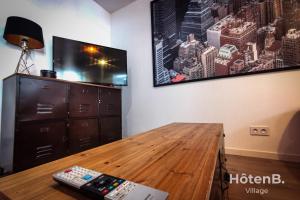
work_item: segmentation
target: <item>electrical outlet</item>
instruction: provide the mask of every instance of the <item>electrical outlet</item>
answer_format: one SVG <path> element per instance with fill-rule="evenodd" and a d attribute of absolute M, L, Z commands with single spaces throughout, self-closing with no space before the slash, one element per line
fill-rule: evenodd
<path fill-rule="evenodd" d="M 254 126 L 250 127 L 250 135 L 263 136 L 269 136 L 270 134 L 270 128 L 266 126 Z"/>

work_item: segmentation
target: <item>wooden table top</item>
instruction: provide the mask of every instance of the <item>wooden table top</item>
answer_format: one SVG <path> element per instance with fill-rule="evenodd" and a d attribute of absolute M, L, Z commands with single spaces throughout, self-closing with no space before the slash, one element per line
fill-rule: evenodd
<path fill-rule="evenodd" d="M 169 193 L 169 200 L 197 200 L 208 199 L 218 152 L 220 138 L 223 133 L 223 128 L 222 124 L 174 123 L 147 132 L 86 151 L 58 160 L 24 171 L 0 179 L 0 199 L 26 199 L 30 200 L 53 199 L 61 200 L 74 199 L 88 199 L 77 191 L 59 184 L 52 179 L 52 174 L 60 170 L 76 165 L 91 169 L 152 187 L 165 191 Z"/>

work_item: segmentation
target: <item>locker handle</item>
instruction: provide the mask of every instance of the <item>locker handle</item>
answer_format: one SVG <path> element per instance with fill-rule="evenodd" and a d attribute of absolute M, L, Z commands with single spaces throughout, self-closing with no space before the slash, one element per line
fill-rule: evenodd
<path fill-rule="evenodd" d="M 68 140 L 69 139 L 65 136 L 63 136 L 62 139 L 63 143 L 67 142 Z"/>
<path fill-rule="evenodd" d="M 88 93 L 88 89 L 82 89 L 82 94 L 87 94 Z"/>
<path fill-rule="evenodd" d="M 43 133 L 47 133 L 51 130 L 50 129 L 49 127 L 42 127 L 41 129 L 40 127 L 40 132 Z"/>
<path fill-rule="evenodd" d="M 47 85 L 44 85 L 43 84 L 42 89 L 49 89 L 51 88 Z"/>

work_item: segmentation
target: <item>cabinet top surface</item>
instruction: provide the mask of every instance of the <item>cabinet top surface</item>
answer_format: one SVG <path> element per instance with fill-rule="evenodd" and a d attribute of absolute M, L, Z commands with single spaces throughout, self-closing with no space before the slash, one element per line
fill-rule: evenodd
<path fill-rule="evenodd" d="M 57 184 L 52 178 L 52 174 L 60 170 L 76 165 L 91 169 L 129 180 L 162 190 L 169 193 L 169 200 L 197 200 L 208 199 L 212 182 L 220 142 L 223 132 L 223 124 L 178 123 L 174 123 L 144 133 L 89 150 L 21 172 L 6 177 L 0 178 L 0 195 L 8 197 L 10 199 L 87 199 L 77 191 Z"/>
<path fill-rule="evenodd" d="M 103 88 L 115 89 L 116 90 L 121 90 L 121 88 L 120 87 L 116 87 L 110 86 L 100 85 L 88 83 L 76 82 L 64 80 L 60 79 L 44 77 L 34 75 L 30 75 L 17 73 L 15 74 L 14 74 L 10 76 L 3 79 L 4 80 L 8 79 L 12 77 L 17 76 L 26 78 L 42 80 L 50 81 L 54 81 L 58 82 L 67 83 L 77 84 L 91 86 Z"/>

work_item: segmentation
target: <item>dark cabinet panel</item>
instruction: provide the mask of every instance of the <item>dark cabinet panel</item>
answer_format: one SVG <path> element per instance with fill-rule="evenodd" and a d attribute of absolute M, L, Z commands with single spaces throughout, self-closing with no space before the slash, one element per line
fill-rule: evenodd
<path fill-rule="evenodd" d="M 14 154 L 14 171 L 19 171 L 25 169 L 44 163 L 54 160 L 61 157 L 65 154 L 66 150 L 66 125 L 64 121 L 59 122 L 34 123 L 19 123 L 16 132 Z"/>
<path fill-rule="evenodd" d="M 67 90 L 67 84 L 59 82 L 42 80 L 27 78 L 20 78 L 19 101 L 18 114 L 17 116 L 19 121 L 26 121 L 47 119 L 62 118 L 67 118 L 67 108 L 66 104 Z"/>
<path fill-rule="evenodd" d="M 98 89 L 99 88 L 90 86 L 75 84 L 71 84 L 70 87 L 69 108 L 70 117 L 96 117 L 98 114 Z"/>
<path fill-rule="evenodd" d="M 84 119 L 80 120 L 70 120 L 69 129 L 69 134 L 68 132 L 69 138 L 69 148 L 71 153 L 79 152 L 96 146 L 99 145 L 99 132 L 98 123 L 97 119 Z"/>
<path fill-rule="evenodd" d="M 122 130 L 121 125 L 121 90 L 112 88 L 89 84 L 83 84 L 35 76 L 20 74 L 15 74 L 3 80 L 3 90 L 2 119 L 0 152 L 4 152 L 0 157 L 0 168 L 4 168 L 4 172 L 20 171 L 75 153 L 120 139 Z"/>
<path fill-rule="evenodd" d="M 121 121 L 121 117 L 102 117 L 100 120 L 101 136 L 100 136 L 102 144 L 106 144 L 118 140 L 122 139 L 122 134 Z"/>
<path fill-rule="evenodd" d="M 120 90 L 116 90 L 110 89 L 101 88 L 99 91 L 100 95 L 100 104 L 99 108 L 100 112 L 100 115 L 121 115 L 121 92 Z"/>

